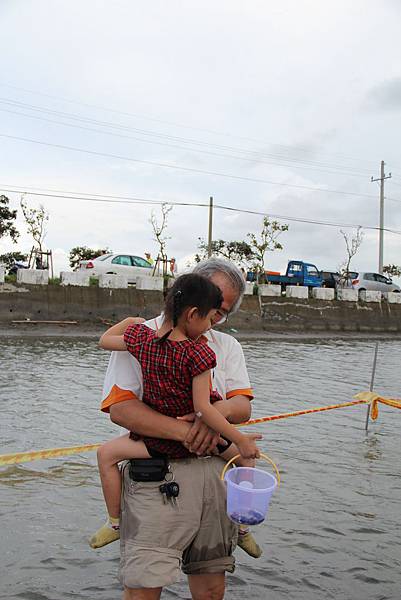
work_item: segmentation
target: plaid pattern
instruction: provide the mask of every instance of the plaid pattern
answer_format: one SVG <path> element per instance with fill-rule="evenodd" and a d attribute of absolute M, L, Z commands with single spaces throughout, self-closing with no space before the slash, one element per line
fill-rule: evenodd
<path fill-rule="evenodd" d="M 206 341 L 194 341 L 190 340 L 178 341 L 166 340 L 160 343 L 156 332 L 141 324 L 128 327 L 123 337 L 128 350 L 140 363 L 143 375 L 143 401 L 159 413 L 172 417 L 182 416 L 194 411 L 192 396 L 192 379 L 203 372 L 212 369 L 216 366 L 216 356 L 212 349 L 208 346 Z M 166 440 L 146 437 L 142 438 L 145 443 L 150 454 L 159 452 L 173 458 L 183 458 L 191 455 L 187 449 L 179 442 L 172 440 Z M 217 391 L 211 390 L 211 402 L 222 399 Z"/>

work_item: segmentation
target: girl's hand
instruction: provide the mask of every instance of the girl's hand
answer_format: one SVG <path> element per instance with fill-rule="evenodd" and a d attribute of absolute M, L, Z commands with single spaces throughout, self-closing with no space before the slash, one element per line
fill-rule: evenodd
<path fill-rule="evenodd" d="M 250 467 L 254 468 L 256 465 L 256 460 L 254 459 L 246 459 L 241 456 L 240 457 L 235 459 L 235 466 L 240 467 L 246 467 L 250 468 Z"/>
<path fill-rule="evenodd" d="M 242 436 L 243 438 L 240 443 L 237 443 L 238 449 L 242 457 L 246 459 L 251 459 L 260 458 L 260 452 L 254 440 L 258 440 L 262 439 L 262 434 L 247 434 Z"/>

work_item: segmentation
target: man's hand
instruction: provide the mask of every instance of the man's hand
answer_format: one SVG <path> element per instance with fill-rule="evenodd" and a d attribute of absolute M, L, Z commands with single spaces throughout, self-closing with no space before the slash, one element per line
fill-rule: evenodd
<path fill-rule="evenodd" d="M 221 438 L 219 434 L 210 429 L 202 420 L 193 413 L 182 417 L 178 417 L 178 419 L 193 423 L 183 443 L 184 446 L 191 452 L 200 456 L 210 455 L 218 452 L 216 448 L 218 444 L 226 445 L 228 443 Z"/>

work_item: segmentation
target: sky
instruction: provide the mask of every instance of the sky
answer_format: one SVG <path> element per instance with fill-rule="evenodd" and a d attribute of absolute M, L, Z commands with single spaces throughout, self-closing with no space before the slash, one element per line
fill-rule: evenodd
<path fill-rule="evenodd" d="M 176 257 L 181 270 L 197 250 L 199 237 L 208 238 L 208 197 L 213 196 L 214 204 L 238 210 L 213 209 L 213 239 L 246 240 L 248 232 L 259 234 L 264 214 L 290 226 L 279 238 L 284 250 L 268 253 L 265 268 L 284 271 L 289 259 L 305 260 L 324 270 L 336 270 L 347 254 L 341 228 L 352 238 L 358 225 L 363 226 L 364 240 L 352 263 L 353 270 L 378 270 L 378 233 L 379 219 L 379 184 L 370 180 L 379 177 L 381 159 L 390 178 L 385 181 L 385 227 L 394 231 L 384 233 L 384 264 L 401 264 L 401 37 L 401 3 L 397 0 L 323 0 L 223 0 L 139 2 L 135 0 L 0 0 L 0 193 L 9 197 L 11 208 L 18 208 L 22 191 L 29 206 L 43 204 L 49 215 L 45 246 L 53 251 L 56 271 L 68 269 L 68 253 L 73 246 L 108 247 L 117 252 L 158 255 L 150 220 L 152 211 L 160 221 L 161 202 L 173 204 L 166 231 L 168 255 Z M 6 238 L 0 239 L 0 252 L 29 251 L 32 245 L 19 209 L 17 227 L 21 233 L 17 245 Z M 330 222 L 334 226 L 296 221 Z"/>

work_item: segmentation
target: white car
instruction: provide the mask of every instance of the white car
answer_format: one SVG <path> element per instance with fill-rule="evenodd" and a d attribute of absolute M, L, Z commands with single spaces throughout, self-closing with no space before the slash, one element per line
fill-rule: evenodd
<path fill-rule="evenodd" d="M 401 293 L 400 287 L 392 282 L 392 278 L 373 272 L 349 272 L 350 277 L 346 287 L 351 287 L 359 292 L 366 290 L 382 291 L 382 293 L 391 292 Z"/>
<path fill-rule="evenodd" d="M 83 260 L 79 262 L 79 269 L 86 269 L 90 271 L 90 275 L 96 277 L 102 274 L 112 274 L 123 275 L 127 277 L 129 283 L 135 283 L 138 276 L 145 275 L 151 276 L 153 273 L 153 266 L 145 259 L 139 256 L 124 254 L 105 254 L 93 259 L 87 260 Z"/>

